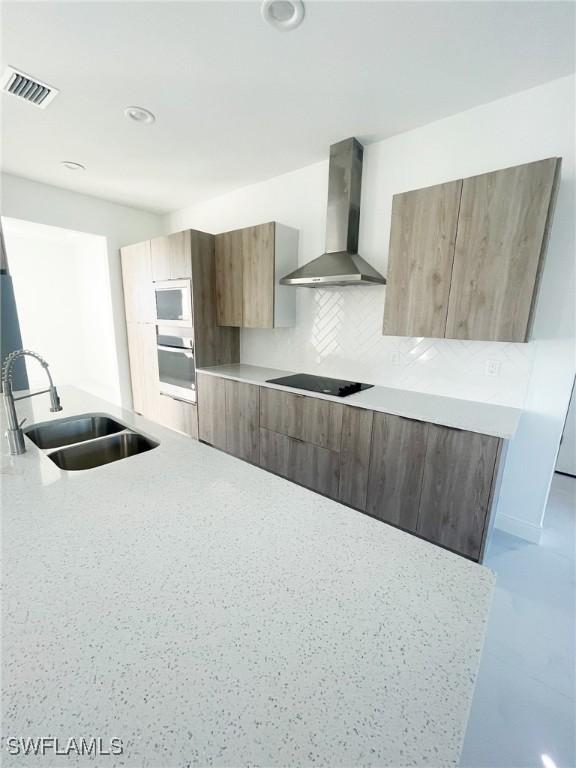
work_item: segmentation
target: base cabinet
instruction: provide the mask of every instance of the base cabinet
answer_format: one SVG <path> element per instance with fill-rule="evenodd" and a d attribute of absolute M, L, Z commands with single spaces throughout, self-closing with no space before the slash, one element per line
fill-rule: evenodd
<path fill-rule="evenodd" d="M 416 532 L 418 520 L 428 428 L 428 424 L 394 415 L 376 412 L 374 416 L 367 495 L 366 511 L 375 517 L 411 532 Z"/>
<path fill-rule="evenodd" d="M 258 464 L 260 455 L 259 410 L 259 387 L 254 385 L 221 378 L 207 374 L 199 373 L 197 377 L 199 439 L 240 458 Z"/>
<path fill-rule="evenodd" d="M 272 472 L 473 560 L 481 560 L 489 521 L 502 441 L 497 438 L 334 402 L 200 373 L 198 377 L 199 439 Z"/>
<path fill-rule="evenodd" d="M 198 413 L 199 439 L 208 443 L 222 450 L 227 450 L 226 424 L 226 379 L 204 374 L 197 374 Z"/>
<path fill-rule="evenodd" d="M 499 438 L 429 424 L 428 431 L 426 453 L 417 527 L 417 533 L 426 539 L 474 559 L 481 558 L 500 445 Z"/>
<path fill-rule="evenodd" d="M 260 454 L 259 410 L 259 387 L 251 384 L 228 380 L 225 383 L 226 450 L 234 456 L 256 464 L 259 462 Z"/>

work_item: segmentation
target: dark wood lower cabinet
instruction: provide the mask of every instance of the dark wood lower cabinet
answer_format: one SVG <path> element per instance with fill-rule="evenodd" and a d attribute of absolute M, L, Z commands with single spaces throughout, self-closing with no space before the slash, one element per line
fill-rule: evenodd
<path fill-rule="evenodd" d="M 259 387 L 251 384 L 226 379 L 225 386 L 225 392 L 226 450 L 234 456 L 257 464 L 260 458 L 259 407 Z"/>
<path fill-rule="evenodd" d="M 431 541 L 474 559 L 480 559 L 488 520 L 492 491 L 501 441 L 497 438 L 470 432 L 429 424 L 428 428 L 427 445 L 417 528 L 418 534 Z"/>
<path fill-rule="evenodd" d="M 227 450 L 226 425 L 226 380 L 207 374 L 198 374 L 197 379 L 198 414 L 199 439 L 223 450 Z"/>
<path fill-rule="evenodd" d="M 300 484 L 336 499 L 338 498 L 339 480 L 339 468 L 340 458 L 338 453 L 311 443 L 307 443 L 267 429 L 260 428 L 260 464 L 264 468 Z"/>
<path fill-rule="evenodd" d="M 410 531 L 416 532 L 426 451 L 427 423 L 384 413 L 376 412 L 374 417 L 366 511 L 375 517 Z"/>
<path fill-rule="evenodd" d="M 372 411 L 365 409 L 350 407 L 345 407 L 343 416 L 340 455 L 339 500 L 358 509 L 365 510 L 366 506 L 373 422 L 374 415 Z"/>
<path fill-rule="evenodd" d="M 308 397 L 199 373 L 198 378 L 198 418 L 200 439 L 261 467 L 474 560 L 482 559 L 502 441 L 498 438 Z"/>

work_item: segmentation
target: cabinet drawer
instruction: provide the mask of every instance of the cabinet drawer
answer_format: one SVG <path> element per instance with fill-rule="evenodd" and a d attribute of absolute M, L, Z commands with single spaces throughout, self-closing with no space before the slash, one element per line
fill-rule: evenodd
<path fill-rule="evenodd" d="M 338 498 L 339 478 L 339 454 L 316 445 L 291 438 L 283 434 L 260 428 L 260 464 L 263 468 L 283 476 L 288 479 L 336 499 Z"/>
<path fill-rule="evenodd" d="M 299 440 L 326 448 L 332 451 L 340 451 L 344 406 L 315 397 L 293 394 L 262 386 L 260 400 L 260 426 L 264 428 Z"/>
<path fill-rule="evenodd" d="M 163 425 L 196 439 L 198 438 L 198 430 L 197 409 L 194 403 L 186 402 L 161 394 L 159 396 L 159 410 L 158 419 Z"/>

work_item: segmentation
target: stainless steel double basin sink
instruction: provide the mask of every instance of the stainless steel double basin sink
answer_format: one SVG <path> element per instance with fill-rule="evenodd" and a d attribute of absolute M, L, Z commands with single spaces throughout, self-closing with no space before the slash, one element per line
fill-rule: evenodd
<path fill-rule="evenodd" d="M 25 430 L 25 435 L 39 448 L 47 453 L 48 458 L 62 470 L 73 471 L 90 469 L 143 453 L 157 447 L 159 443 L 127 427 L 109 416 L 101 414 L 84 414 L 31 426 Z"/>

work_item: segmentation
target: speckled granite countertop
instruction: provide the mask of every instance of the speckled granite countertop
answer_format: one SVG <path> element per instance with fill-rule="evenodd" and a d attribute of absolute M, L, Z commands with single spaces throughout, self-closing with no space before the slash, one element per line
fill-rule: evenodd
<path fill-rule="evenodd" d="M 439 395 L 393 387 L 375 386 L 356 394 L 341 398 L 314 392 L 285 387 L 267 383 L 267 379 L 290 375 L 296 372 L 269 368 L 240 363 L 204 368 L 199 368 L 199 372 L 303 394 L 350 405 L 393 414 L 428 422 L 508 439 L 514 435 L 522 412 L 520 408 Z"/>
<path fill-rule="evenodd" d="M 474 686 L 493 587 L 492 572 L 250 465 L 71 388 L 61 388 L 63 413 L 49 415 L 46 395 L 18 404 L 19 413 L 32 423 L 82 413 L 108 413 L 162 441 L 153 451 L 93 470 L 64 474 L 29 442 L 26 455 L 8 458 L 2 437 L 3 613 L 3 737 L 38 737 L 123 739 L 124 755 L 98 758 L 99 766 L 362 766 L 457 766 Z M 2 765 L 96 765 L 92 758 L 10 756 L 3 744 Z"/>

